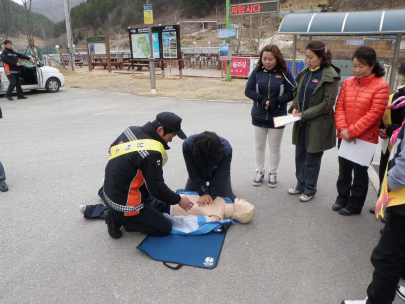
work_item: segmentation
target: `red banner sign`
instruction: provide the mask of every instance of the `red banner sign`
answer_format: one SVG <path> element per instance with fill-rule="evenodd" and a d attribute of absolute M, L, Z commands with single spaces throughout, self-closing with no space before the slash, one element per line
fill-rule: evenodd
<path fill-rule="evenodd" d="M 249 58 L 232 58 L 231 65 L 231 76 L 241 76 L 248 77 L 249 75 Z M 227 68 L 226 67 L 225 70 L 225 74 L 227 70 Z"/>

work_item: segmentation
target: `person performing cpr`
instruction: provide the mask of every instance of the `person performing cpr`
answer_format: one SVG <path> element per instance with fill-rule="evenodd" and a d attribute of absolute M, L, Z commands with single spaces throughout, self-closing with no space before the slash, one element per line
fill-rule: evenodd
<path fill-rule="evenodd" d="M 171 231 L 172 223 L 149 203 L 151 195 L 169 205 L 178 205 L 187 212 L 194 205 L 189 199 L 174 192 L 165 184 L 163 176 L 163 167 L 168 159 L 166 151 L 171 148 L 167 145 L 176 135 L 183 139 L 187 137 L 181 129 L 181 118 L 172 112 L 162 112 L 157 115 L 155 120 L 140 127 L 135 126 L 127 128 L 112 144 L 109 152 L 110 156 L 105 171 L 104 185 L 99 191 L 99 195 L 103 200 L 108 209 L 103 212 L 109 235 L 113 238 L 120 238 L 122 234 L 121 228 L 124 224 L 127 231 L 136 231 L 159 236 L 168 235 Z"/>

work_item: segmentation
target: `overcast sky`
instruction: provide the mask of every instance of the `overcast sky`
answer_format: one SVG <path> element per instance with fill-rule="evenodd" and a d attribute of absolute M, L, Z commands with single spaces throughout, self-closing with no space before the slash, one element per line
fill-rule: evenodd
<path fill-rule="evenodd" d="M 22 1 L 20 0 L 12 0 L 15 2 L 19 4 L 22 4 Z"/>

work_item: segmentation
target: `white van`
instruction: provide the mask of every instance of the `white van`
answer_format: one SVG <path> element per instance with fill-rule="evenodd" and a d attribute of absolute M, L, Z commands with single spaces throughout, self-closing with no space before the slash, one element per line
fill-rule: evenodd
<path fill-rule="evenodd" d="M 30 62 L 26 65 L 21 68 L 21 75 L 20 75 L 22 87 L 23 90 L 32 90 L 45 89 L 49 92 L 58 92 L 60 87 L 64 86 L 65 82 L 63 74 L 58 69 L 51 67 L 47 66 L 43 66 L 43 62 L 39 62 L 35 64 Z M 6 93 L 9 83 L 8 79 L 5 73 L 4 68 L 0 60 L 0 74 L 1 80 L 0 89 L 0 93 Z"/>

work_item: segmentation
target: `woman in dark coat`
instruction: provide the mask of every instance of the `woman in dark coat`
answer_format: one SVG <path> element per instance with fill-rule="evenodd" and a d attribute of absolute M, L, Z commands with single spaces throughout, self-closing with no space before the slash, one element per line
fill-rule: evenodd
<path fill-rule="evenodd" d="M 245 95 L 253 100 L 253 106 L 251 111 L 252 121 L 255 143 L 255 156 L 256 168 L 255 177 L 253 181 L 253 186 L 259 186 L 262 182 L 265 172 L 265 158 L 266 140 L 268 142 L 270 153 L 270 159 L 269 178 L 268 183 L 269 187 L 276 187 L 278 166 L 280 162 L 280 148 L 284 127 L 275 128 L 273 118 L 287 114 L 287 103 L 291 101 L 293 97 L 292 89 L 295 84 L 294 78 L 288 69 L 285 61 L 278 47 L 270 44 L 264 47 L 261 51 L 259 60 L 254 71 L 252 72 L 246 85 Z"/>

